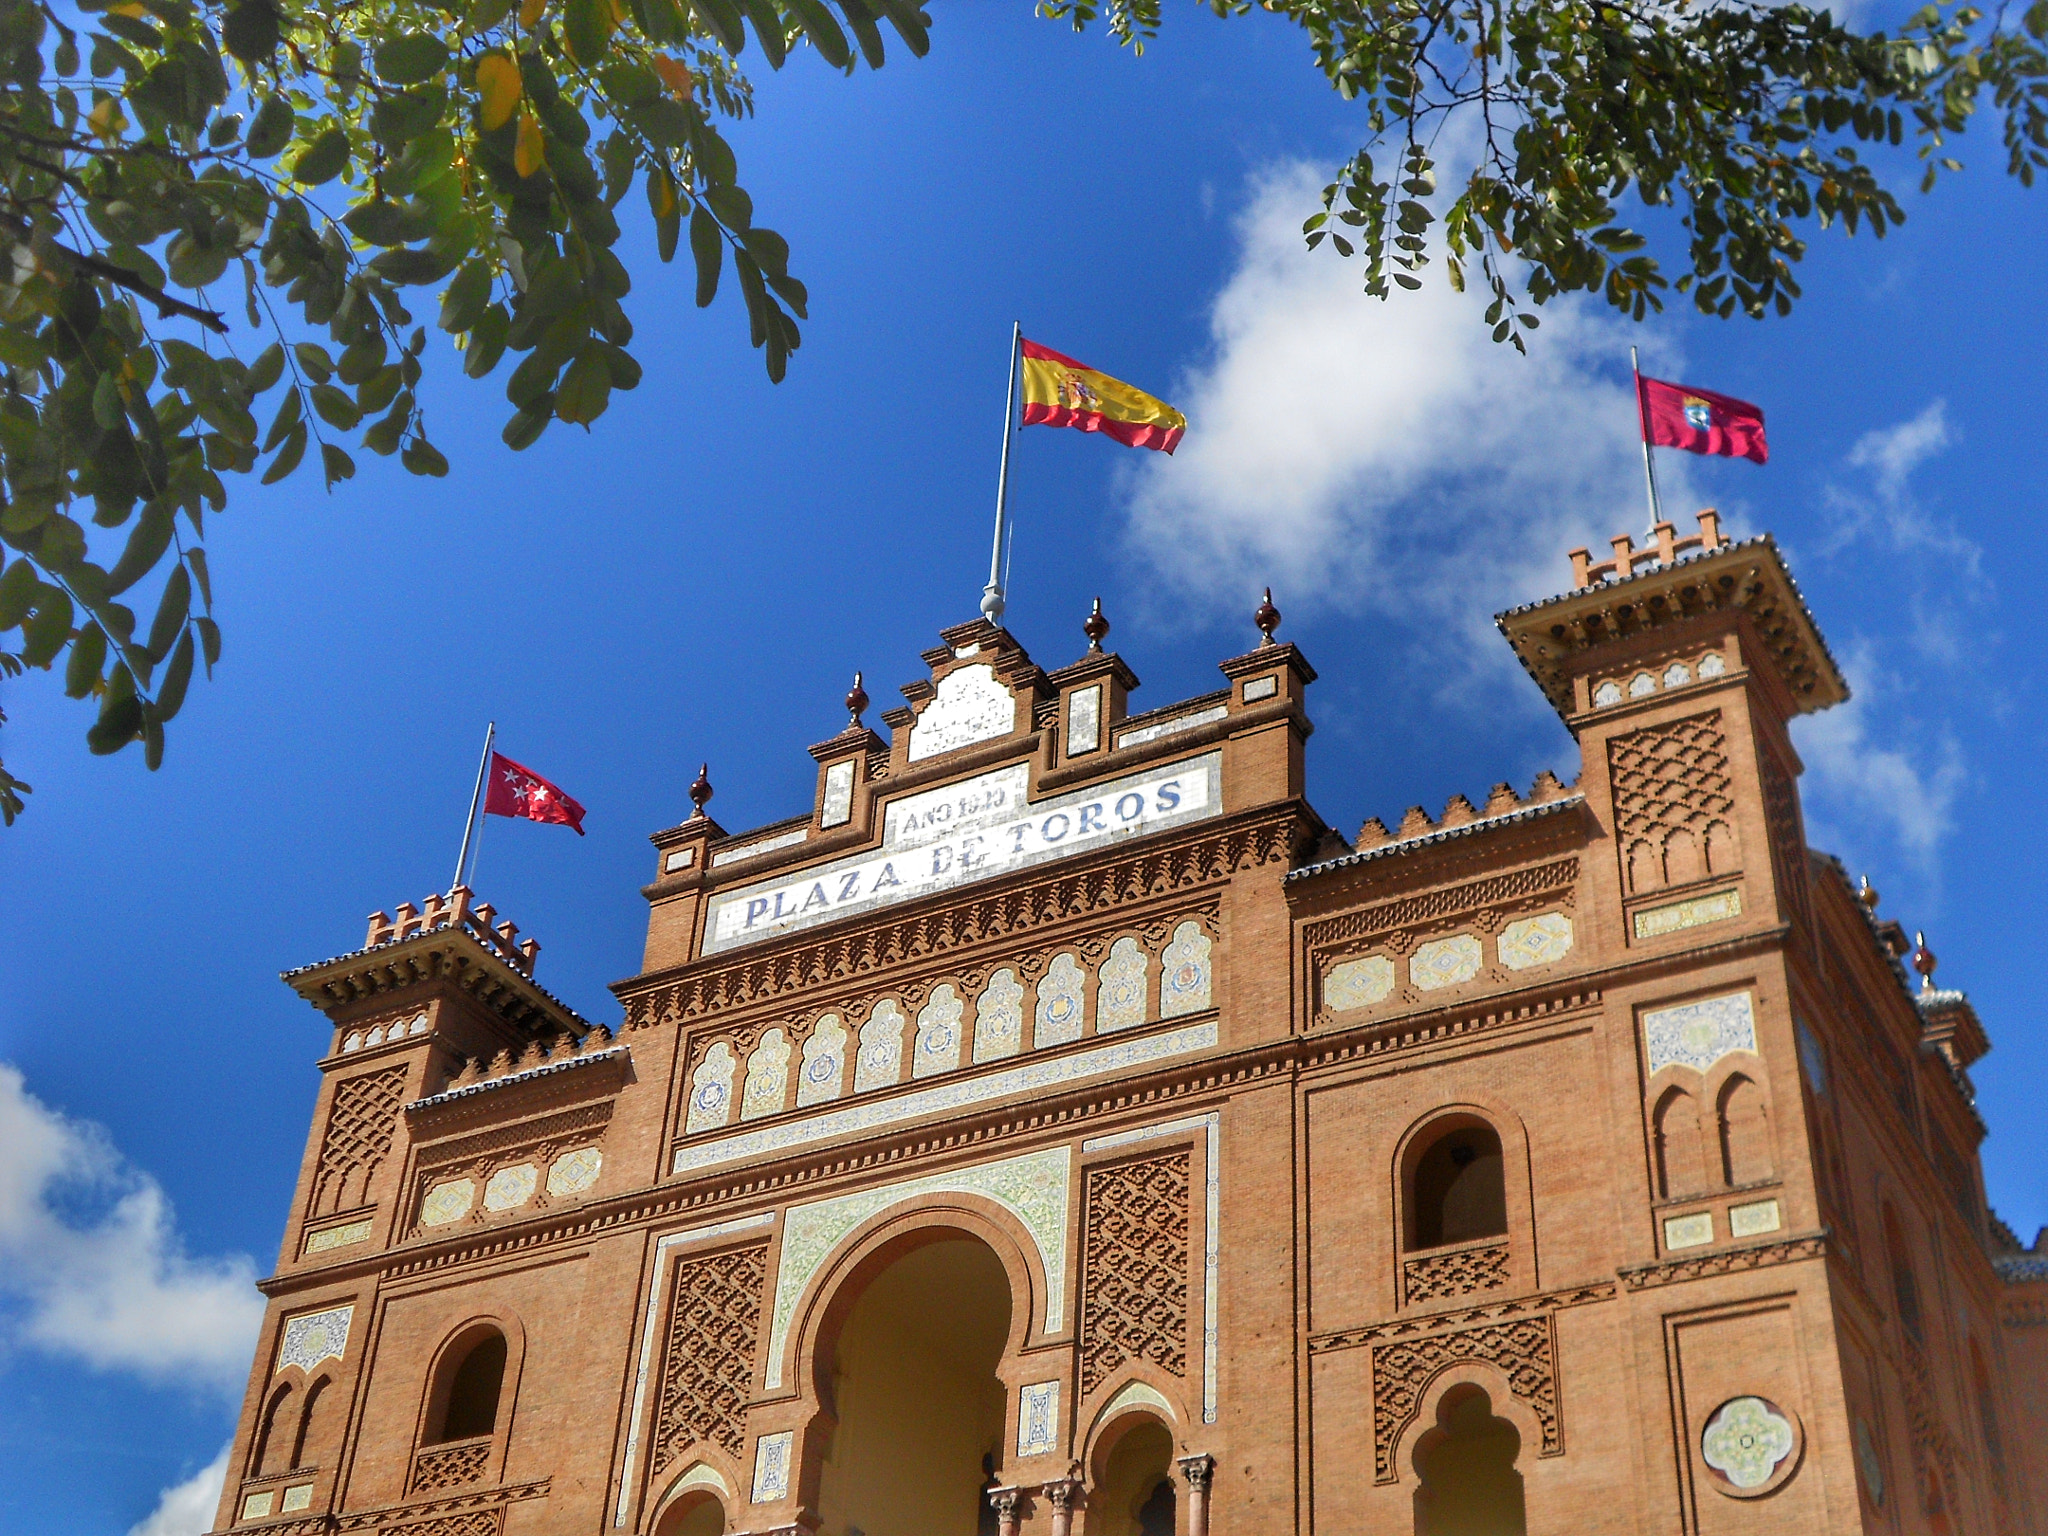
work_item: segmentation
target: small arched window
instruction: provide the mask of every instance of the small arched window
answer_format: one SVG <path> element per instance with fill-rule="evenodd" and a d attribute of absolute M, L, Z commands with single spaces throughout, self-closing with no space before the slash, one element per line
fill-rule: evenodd
<path fill-rule="evenodd" d="M 1499 1135 L 1485 1123 L 1467 1123 L 1444 1132 L 1428 1145 L 1416 1162 L 1409 1197 L 1414 1248 L 1423 1249 L 1505 1235 L 1507 1226 L 1503 1153 Z"/>
<path fill-rule="evenodd" d="M 1969 1348 L 1972 1377 L 1986 1451 L 1995 1476 L 2002 1485 L 2006 1474 L 2003 1440 L 1994 1386 L 1984 1353 L 1977 1339 L 1971 1338 Z"/>
<path fill-rule="evenodd" d="M 316 1465 L 331 1414 L 330 1401 L 333 1395 L 331 1381 L 324 1376 L 309 1388 L 304 1408 L 300 1415 L 290 1465 L 294 1469 Z"/>
<path fill-rule="evenodd" d="M 427 1436 L 429 1444 L 490 1435 L 495 1431 L 507 1355 L 506 1339 L 494 1330 L 473 1343 L 452 1367 L 437 1431 Z"/>
<path fill-rule="evenodd" d="M 266 1408 L 251 1469 L 251 1475 L 262 1476 L 287 1470 L 292 1466 L 292 1418 L 297 1396 L 292 1386 L 288 1383 L 277 1388 Z"/>
<path fill-rule="evenodd" d="M 1911 1261 L 1896 1210 L 1887 1202 L 1884 1208 L 1884 1232 L 1892 1276 L 1897 1313 L 1901 1327 L 1915 1343 L 1925 1343 L 1916 1274 Z"/>

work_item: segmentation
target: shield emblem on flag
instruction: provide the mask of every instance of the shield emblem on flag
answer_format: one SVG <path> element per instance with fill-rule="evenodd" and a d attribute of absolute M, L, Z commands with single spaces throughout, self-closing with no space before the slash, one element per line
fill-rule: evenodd
<path fill-rule="evenodd" d="M 1707 401 L 1695 396 L 1686 396 L 1683 402 L 1683 411 L 1688 424 L 1696 430 L 1703 432 L 1709 430 L 1711 423 L 1711 408 Z"/>

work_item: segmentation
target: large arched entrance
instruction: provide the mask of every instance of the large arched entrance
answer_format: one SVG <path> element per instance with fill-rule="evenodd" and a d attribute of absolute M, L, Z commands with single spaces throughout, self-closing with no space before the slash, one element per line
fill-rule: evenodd
<path fill-rule="evenodd" d="M 819 1489 L 820 1536 L 976 1536 L 984 1522 L 983 1490 L 1000 1452 L 1008 1398 L 996 1372 L 1011 1330 L 1011 1293 L 1004 1267 L 993 1251 L 979 1240 L 951 1236 L 912 1249 L 872 1278 L 850 1308 L 831 1352 L 828 1388 L 837 1423 L 821 1469 Z"/>
<path fill-rule="evenodd" d="M 1513 1423 L 1494 1415 L 1487 1391 L 1468 1382 L 1446 1393 L 1439 1406 L 1436 1426 L 1419 1440 L 1413 1461 L 1421 1480 L 1414 1499 L 1416 1536 L 1526 1536 L 1527 1528 L 1521 1475 L 1514 1470 L 1521 1438 Z"/>

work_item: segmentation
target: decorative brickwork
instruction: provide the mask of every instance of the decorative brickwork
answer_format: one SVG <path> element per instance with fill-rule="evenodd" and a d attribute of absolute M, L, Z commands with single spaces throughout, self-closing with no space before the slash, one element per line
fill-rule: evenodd
<path fill-rule="evenodd" d="M 1618 847 L 1628 891 L 1641 892 L 1725 872 L 1740 865 L 1732 817 L 1733 799 L 1723 718 L 1718 710 L 1612 737 L 1608 749 Z"/>
<path fill-rule="evenodd" d="M 1509 1248 L 1506 1242 L 1407 1260 L 1403 1267 L 1405 1301 L 1412 1304 L 1502 1289 L 1509 1284 Z"/>
<path fill-rule="evenodd" d="M 651 1467 L 657 1474 L 696 1442 L 709 1442 L 739 1459 L 745 1444 L 745 1405 L 751 1389 L 766 1277 L 765 1244 L 684 1259 L 678 1263 L 657 1408 Z"/>
<path fill-rule="evenodd" d="M 1128 1362 L 1146 1361 L 1176 1376 L 1186 1375 L 1190 1174 L 1190 1154 L 1184 1151 L 1167 1156 L 1091 1170 L 1086 1177 L 1081 1315 L 1081 1394 L 1085 1398 Z"/>
<path fill-rule="evenodd" d="M 386 1525 L 379 1528 L 380 1536 L 497 1536 L 503 1526 L 504 1512 L 503 1505 L 498 1507 L 439 1515 L 420 1520 Z"/>
<path fill-rule="evenodd" d="M 1520 900 L 1562 889 L 1569 890 L 1578 878 L 1578 859 L 1568 858 L 1380 904 L 1306 925 L 1304 932 L 1305 945 L 1311 950 L 1397 928 L 1408 927 L 1466 911 L 1508 906 Z"/>
<path fill-rule="evenodd" d="M 482 1480 L 488 1468 L 491 1448 L 490 1436 L 449 1445 L 424 1448 L 416 1454 L 409 1489 L 410 1493 L 426 1493 L 464 1487 Z"/>
<path fill-rule="evenodd" d="M 1769 749 L 1759 749 L 1757 756 L 1766 820 L 1770 833 L 1775 878 L 1803 932 L 1810 935 L 1815 931 L 1810 895 L 1806 846 L 1801 827 L 1796 789 L 1791 778 Z"/>
<path fill-rule="evenodd" d="M 1372 1358 L 1375 1482 L 1395 1481 L 1394 1451 L 1403 1431 L 1414 1418 L 1431 1381 L 1445 1368 L 1469 1361 L 1489 1362 L 1507 1377 L 1512 1394 L 1532 1408 L 1542 1428 L 1541 1456 L 1557 1456 L 1563 1452 L 1551 1318 L 1544 1316 L 1376 1346 Z"/>
<path fill-rule="evenodd" d="M 404 1098 L 407 1070 L 402 1066 L 346 1079 L 336 1089 L 321 1150 L 312 1203 L 314 1214 L 324 1214 L 364 1204 L 369 1181 L 392 1145 L 396 1117 Z"/>

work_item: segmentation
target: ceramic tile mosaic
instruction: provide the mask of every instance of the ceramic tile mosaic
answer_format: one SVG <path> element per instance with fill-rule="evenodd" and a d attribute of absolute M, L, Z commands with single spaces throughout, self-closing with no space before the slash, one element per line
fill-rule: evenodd
<path fill-rule="evenodd" d="M 1431 991 L 1466 982 L 1477 976 L 1483 962 L 1483 953 L 1478 938 L 1469 934 L 1459 934 L 1447 938 L 1430 941 L 1419 946 L 1409 960 L 1410 982 L 1420 991 Z"/>
<path fill-rule="evenodd" d="M 344 1358 L 353 1312 L 353 1303 L 293 1316 L 285 1324 L 280 1341 L 274 1371 L 294 1366 L 308 1372 L 327 1358 Z"/>
<path fill-rule="evenodd" d="M 1227 706 L 1217 705 L 1152 725 L 1137 728 L 1124 732 L 1117 737 L 1117 747 L 1127 748 L 1181 733 L 1225 718 L 1229 712 Z"/>
<path fill-rule="evenodd" d="M 1594 693 L 1594 702 L 1597 706 L 1606 707 L 1619 704 L 1624 697 L 1620 684 L 1611 680 L 1600 683 Z"/>
<path fill-rule="evenodd" d="M 1693 681 L 1691 672 L 1684 662 L 1673 662 L 1663 672 L 1663 682 L 1665 687 L 1672 688 L 1683 686 Z"/>
<path fill-rule="evenodd" d="M 898 1003 L 893 999 L 883 999 L 875 1005 L 870 1020 L 861 1028 L 855 1066 L 855 1092 L 893 1085 L 900 1080 L 904 1032 L 907 1022 Z"/>
<path fill-rule="evenodd" d="M 1796 1440 L 1792 1425 L 1770 1402 L 1752 1395 L 1729 1400 L 1718 1408 L 1703 1430 L 1701 1444 L 1703 1459 L 1738 1489 L 1758 1488 L 1769 1481 L 1779 1465 L 1792 1453 Z"/>
<path fill-rule="evenodd" d="M 1711 1211 L 1705 1211 L 1666 1218 L 1662 1225 L 1666 1250 L 1675 1250 L 1708 1244 L 1714 1241 L 1713 1217 Z"/>
<path fill-rule="evenodd" d="M 977 1002 L 977 1014 L 972 1059 L 977 1063 L 1015 1056 L 1022 1048 L 1022 1010 L 1023 988 L 1013 968 L 1001 967 L 993 973 Z"/>
<path fill-rule="evenodd" d="M 759 1042 L 749 1057 L 741 1098 L 740 1117 L 743 1121 L 777 1113 L 785 1106 L 791 1049 L 786 1031 L 779 1027 L 772 1027 L 763 1033 Z"/>
<path fill-rule="evenodd" d="M 1038 985 L 1034 1046 L 1040 1048 L 1067 1043 L 1079 1038 L 1082 1032 L 1084 1007 L 1083 973 L 1074 955 L 1063 952 L 1055 957 Z"/>
<path fill-rule="evenodd" d="M 1178 925 L 1162 956 L 1160 1015 L 1169 1018 L 1205 1010 L 1211 1006 L 1211 941 L 1197 922 L 1184 921 Z"/>
<path fill-rule="evenodd" d="M 797 1304 L 833 1249 L 859 1226 L 893 1206 L 933 1193 L 948 1192 L 977 1194 L 1001 1206 L 1017 1219 L 1036 1245 L 1046 1283 L 1046 1333 L 1057 1332 L 1063 1326 L 1068 1202 L 1072 1157 L 1069 1147 L 1057 1148 L 854 1192 L 830 1199 L 791 1207 L 783 1215 L 783 1239 L 776 1277 L 765 1386 L 771 1390 L 782 1386 L 785 1347 Z"/>
<path fill-rule="evenodd" d="M 372 1218 L 363 1218 L 358 1220 L 309 1233 L 306 1237 L 303 1252 L 308 1256 L 355 1244 L 367 1240 L 373 1229 Z"/>
<path fill-rule="evenodd" d="M 787 1497 L 789 1489 L 793 1431 L 782 1431 L 759 1437 L 756 1444 L 756 1459 L 750 1501 L 755 1504 L 768 1503 Z"/>
<path fill-rule="evenodd" d="M 964 1003 L 950 983 L 942 983 L 934 989 L 918 1016 L 912 1070 L 913 1078 L 929 1077 L 955 1068 L 959 1064 Z"/>
<path fill-rule="evenodd" d="M 1685 1065 L 1703 1073 L 1732 1051 L 1756 1051 L 1754 1017 L 1749 993 L 1745 991 L 1668 1008 L 1646 1011 L 1641 1019 L 1650 1076 L 1671 1064 Z"/>
<path fill-rule="evenodd" d="M 1058 1447 L 1060 1382 L 1054 1381 L 1024 1385 L 1020 1393 L 1017 1455 L 1025 1457 L 1049 1453 Z"/>
<path fill-rule="evenodd" d="M 1574 943 L 1574 930 L 1570 918 L 1561 912 L 1549 912 L 1510 922 L 1503 929 L 1497 940 L 1497 950 L 1502 964 L 1513 971 L 1555 963 L 1569 955 Z"/>
<path fill-rule="evenodd" d="M 1202 1130 L 1206 1137 L 1204 1210 L 1203 1323 L 1203 1422 L 1216 1423 L 1217 1407 L 1220 1271 L 1220 1115 L 1212 1112 L 1085 1140 L 1082 1147 L 1084 1154 Z M 1140 1385 L 1132 1382 L 1118 1397 Z"/>
<path fill-rule="evenodd" d="M 1702 658 L 1698 668 L 1699 677 L 1710 678 L 1722 676 L 1726 669 L 1725 660 L 1719 652 L 1713 652 Z"/>
<path fill-rule="evenodd" d="M 1096 1011 L 1096 1030 L 1099 1035 L 1145 1023 L 1149 956 L 1133 937 L 1125 936 L 1117 940 L 1099 971 Z"/>
<path fill-rule="evenodd" d="M 1325 976 L 1322 991 L 1324 1005 L 1332 1011 L 1342 1012 L 1367 1007 L 1384 1000 L 1393 991 L 1395 972 L 1392 961 L 1386 956 L 1374 955 L 1343 962 L 1333 967 Z"/>
<path fill-rule="evenodd" d="M 1657 906 L 1637 910 L 1632 917 L 1633 934 L 1639 939 L 1656 937 L 1738 917 L 1742 911 L 1740 891 L 1730 889 Z"/>
<path fill-rule="evenodd" d="M 430 1189 L 422 1203 L 420 1217 L 421 1224 L 430 1227 L 445 1225 L 458 1220 L 468 1213 L 474 1204 L 476 1191 L 474 1181 L 466 1178 L 438 1183 Z"/>
<path fill-rule="evenodd" d="M 1018 705 L 1014 694 L 995 677 L 992 665 L 979 663 L 953 670 L 938 682 L 934 695 L 911 728 L 908 761 L 917 762 L 948 751 L 1007 734 L 1015 729 Z"/>
<path fill-rule="evenodd" d="M 530 1201 L 538 1185 L 538 1168 L 532 1163 L 522 1163 L 500 1169 L 491 1176 L 485 1187 L 483 1202 L 485 1209 L 496 1212 L 514 1209 Z"/>
<path fill-rule="evenodd" d="M 668 1270 L 673 1253 L 682 1246 L 772 1226 L 776 1213 L 770 1211 L 668 1234 L 657 1241 L 643 1308 L 638 1358 L 627 1441 L 615 1508 L 614 1529 L 626 1525 L 642 1436 L 646 1398 L 653 1376 L 653 1353 L 658 1331 L 656 1321 L 658 1304 L 667 1291 Z"/>
<path fill-rule="evenodd" d="M 549 1169 L 546 1188 L 550 1197 L 565 1197 L 582 1192 L 595 1184 L 602 1169 L 602 1152 L 596 1147 L 583 1147 L 570 1152 L 555 1160 Z"/>
<path fill-rule="evenodd" d="M 712 855 L 710 862 L 714 868 L 746 860 L 801 843 L 808 837 L 808 828 L 801 828 L 740 846 L 721 850 Z"/>
<path fill-rule="evenodd" d="M 1654 692 L 1656 688 L 1655 680 L 1648 672 L 1636 674 L 1629 684 L 1628 693 L 1631 698 L 1638 698 L 1646 696 Z"/>
<path fill-rule="evenodd" d="M 271 1515 L 275 1496 L 275 1490 L 267 1490 L 246 1495 L 242 1504 L 241 1519 L 246 1520 L 266 1518 Z"/>
<path fill-rule="evenodd" d="M 1278 674 L 1268 674 L 1257 678 L 1248 680 L 1244 683 L 1241 697 L 1246 704 L 1274 696 L 1278 690 Z"/>
<path fill-rule="evenodd" d="M 1077 691 L 1069 697 L 1066 752 L 1069 757 L 1095 752 L 1101 743 L 1101 710 L 1102 688 L 1098 685 Z"/>
<path fill-rule="evenodd" d="M 823 802 L 821 809 L 821 826 L 827 828 L 843 825 L 850 820 L 852 795 L 855 779 L 855 763 L 850 759 L 834 763 L 827 768 L 824 778 Z"/>
<path fill-rule="evenodd" d="M 821 1015 L 803 1046 L 796 1104 L 803 1106 L 834 1100 L 840 1096 L 844 1070 L 844 1055 L 848 1036 L 838 1013 Z"/>
<path fill-rule="evenodd" d="M 285 1488 L 279 1507 L 280 1514 L 292 1513 L 310 1508 L 313 1490 L 313 1484 L 303 1484 Z"/>
<path fill-rule="evenodd" d="M 1730 1207 L 1728 1211 L 1730 1236 L 1737 1239 L 1761 1235 L 1781 1230 L 1781 1215 L 1779 1203 L 1775 1198 Z"/>
<path fill-rule="evenodd" d="M 691 1132 L 723 1126 L 730 1118 L 732 1082 L 737 1062 L 729 1044 L 721 1041 L 713 1045 L 693 1074 L 685 1130 Z"/>

